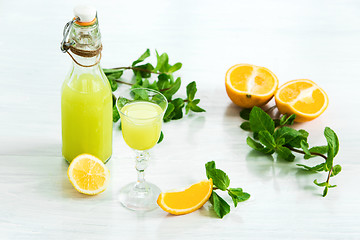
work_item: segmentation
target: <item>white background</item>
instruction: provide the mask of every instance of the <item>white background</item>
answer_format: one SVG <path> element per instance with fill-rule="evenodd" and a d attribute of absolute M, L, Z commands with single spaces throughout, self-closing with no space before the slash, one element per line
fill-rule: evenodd
<path fill-rule="evenodd" d="M 151 151 L 153 157 L 146 177 L 164 190 L 186 186 L 206 178 L 204 164 L 212 160 L 231 177 L 231 187 L 241 187 L 252 195 L 249 200 L 240 204 L 221 220 L 216 217 L 208 204 L 198 211 L 184 216 L 171 216 L 160 209 L 140 215 L 122 207 L 115 197 L 120 187 L 136 179 L 132 151 L 126 146 L 116 125 L 114 127 L 113 156 L 107 165 L 111 172 L 111 184 L 105 192 L 97 196 L 89 197 L 76 192 L 69 182 L 66 173 L 68 165 L 61 156 L 60 88 L 72 60 L 60 51 L 63 27 L 72 17 L 72 8 L 79 2 L 71 1 L 0 1 L 0 239 L 285 239 L 360 239 L 359 158 L 359 122 L 360 16 L 360 1 L 354 1 L 168 1 L 119 1 L 89 2 L 97 7 L 104 48 L 102 66 L 109 68 L 129 65 L 148 48 L 169 54 L 171 64 L 182 61 L 183 67 L 176 76 L 181 76 L 183 85 L 178 95 L 185 98 L 185 85 L 196 80 L 198 88 L 197 97 L 201 99 L 200 106 L 206 109 L 206 113 L 190 114 L 182 119 L 164 124 L 165 140 Z M 340 151 L 335 161 L 343 166 L 343 171 L 331 181 L 339 187 L 330 190 L 326 198 L 321 197 L 322 190 L 312 183 L 313 179 L 326 180 L 326 174 L 307 174 L 296 167 L 295 163 L 306 163 L 299 154 L 292 164 L 256 153 L 245 144 L 248 133 L 238 128 L 242 121 L 239 116 L 240 108 L 231 103 L 225 92 L 224 78 L 227 68 L 239 63 L 249 63 L 270 68 L 277 76 L 281 84 L 293 79 L 304 78 L 312 79 L 328 93 L 330 104 L 324 114 L 311 122 L 294 125 L 298 129 L 303 128 L 310 132 L 309 141 L 312 146 L 326 144 L 323 134 L 325 126 L 331 127 L 340 137 Z"/>

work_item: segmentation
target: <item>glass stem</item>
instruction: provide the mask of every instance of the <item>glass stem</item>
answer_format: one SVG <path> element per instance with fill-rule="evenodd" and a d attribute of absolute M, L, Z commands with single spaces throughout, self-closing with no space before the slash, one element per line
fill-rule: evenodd
<path fill-rule="evenodd" d="M 136 168 L 138 177 L 137 178 L 137 182 L 135 186 L 135 188 L 139 191 L 147 191 L 147 185 L 145 181 L 145 169 L 146 169 L 148 165 L 148 161 L 150 158 L 149 152 L 147 151 L 145 151 L 135 150 L 136 158 Z"/>

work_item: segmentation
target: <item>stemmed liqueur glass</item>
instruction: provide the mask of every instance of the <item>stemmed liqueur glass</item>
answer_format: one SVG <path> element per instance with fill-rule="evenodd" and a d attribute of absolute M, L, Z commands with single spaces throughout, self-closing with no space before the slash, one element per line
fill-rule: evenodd
<path fill-rule="evenodd" d="M 133 210 L 139 210 L 144 211 L 151 210 L 157 207 L 156 200 L 161 191 L 157 186 L 146 181 L 144 177 L 146 168 L 147 168 L 150 155 L 148 150 L 155 146 L 160 136 L 163 117 L 168 105 L 166 97 L 161 93 L 151 89 L 141 88 L 130 89 L 117 99 L 116 105 L 120 114 L 122 134 L 127 145 L 134 150 L 136 157 L 135 159 L 136 163 L 135 167 L 137 171 L 137 181 L 128 184 L 121 189 L 118 196 L 121 203 L 127 208 Z"/>

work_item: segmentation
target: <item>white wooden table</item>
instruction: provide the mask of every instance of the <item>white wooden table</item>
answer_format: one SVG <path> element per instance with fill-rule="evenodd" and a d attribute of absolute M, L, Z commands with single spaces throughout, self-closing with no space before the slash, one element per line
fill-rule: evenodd
<path fill-rule="evenodd" d="M 136 178 L 131 150 L 126 146 L 116 125 L 113 132 L 113 156 L 107 165 L 111 171 L 111 184 L 105 192 L 97 196 L 89 197 L 76 192 L 69 182 L 66 173 L 68 165 L 61 155 L 60 88 L 72 60 L 59 49 L 63 27 L 72 17 L 73 1 L 0 1 L 1 34 L 0 38 L 0 239 L 360 239 L 359 139 L 360 37 L 360 1 L 190 1 L 109 1 L 101 3 L 91 2 L 97 7 L 104 48 L 102 67 L 127 66 L 148 48 L 169 53 L 170 63 L 183 62 L 183 68 L 179 71 L 183 84 L 179 94 L 184 97 L 186 84 L 195 80 L 198 86 L 197 96 L 201 99 L 200 106 L 206 109 L 206 113 L 189 115 L 180 120 L 164 124 L 165 140 L 152 150 L 152 160 L 146 178 L 165 190 L 189 185 L 206 178 L 204 164 L 214 159 L 218 167 L 229 173 L 232 187 L 241 187 L 251 194 L 251 198 L 234 209 L 222 220 L 215 217 L 208 204 L 198 211 L 184 216 L 172 216 L 159 209 L 139 215 L 122 207 L 116 197 L 120 187 Z M 330 190 L 326 199 L 320 196 L 322 189 L 311 183 L 315 178 L 324 179 L 326 174 L 304 174 L 294 163 L 305 163 L 299 154 L 293 164 L 266 157 L 253 151 L 245 144 L 248 133 L 240 129 L 239 109 L 228 99 L 224 86 L 224 76 L 227 69 L 236 63 L 250 63 L 267 67 L 277 75 L 281 84 L 293 79 L 308 78 L 318 83 L 329 95 L 330 103 L 325 113 L 316 120 L 294 126 L 310 131 L 309 141 L 313 145 L 324 145 L 323 129 L 328 126 L 336 131 L 340 140 L 340 151 L 336 160 L 344 169 L 333 181 L 338 187 Z"/>

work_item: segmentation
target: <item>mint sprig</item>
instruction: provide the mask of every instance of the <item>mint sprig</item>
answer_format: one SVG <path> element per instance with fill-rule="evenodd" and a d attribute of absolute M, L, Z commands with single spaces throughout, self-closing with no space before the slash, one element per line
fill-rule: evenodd
<path fill-rule="evenodd" d="M 197 91 L 195 80 L 186 86 L 186 98 L 174 98 L 181 86 L 181 80 L 180 76 L 175 79 L 173 74 L 182 68 L 182 63 L 178 62 L 173 65 L 169 64 L 169 58 L 167 53 L 159 54 L 156 50 L 156 59 L 157 59 L 155 67 L 150 63 L 144 63 L 145 60 L 150 57 L 151 54 L 148 48 L 138 59 L 132 62 L 131 66 L 112 68 L 108 69 L 104 68 L 103 70 L 108 79 L 113 92 L 117 90 L 119 84 L 125 84 L 130 86 L 133 88 L 149 88 L 161 92 L 167 99 L 169 103 L 168 108 L 163 119 L 166 122 L 173 120 L 181 119 L 184 115 L 184 110 L 187 115 L 190 111 L 195 112 L 205 112 L 205 110 L 197 105 L 200 103 L 200 99 L 195 99 L 195 95 Z M 135 77 L 135 81 L 125 81 L 121 78 L 125 70 L 132 70 Z M 113 112 L 113 122 L 119 121 L 119 115 L 115 106 Z M 157 75 L 157 80 L 149 80 L 154 74 Z"/>
<path fill-rule="evenodd" d="M 206 175 L 208 179 L 212 178 L 213 182 L 213 190 L 211 196 L 209 200 L 213 207 L 216 214 L 219 218 L 223 218 L 227 214 L 230 212 L 230 205 L 221 197 L 215 192 L 217 190 L 226 191 L 231 198 L 235 207 L 236 207 L 239 202 L 247 201 L 250 197 L 250 193 L 243 192 L 242 188 L 229 188 L 230 184 L 230 179 L 227 174 L 223 170 L 217 169 L 214 161 L 210 161 L 205 164 L 206 171 Z"/>
<path fill-rule="evenodd" d="M 253 138 L 249 137 L 246 139 L 248 145 L 252 148 L 265 154 L 272 154 L 276 153 L 280 158 L 290 162 L 294 161 L 295 157 L 294 153 L 303 154 L 305 160 L 318 156 L 324 159 L 323 163 L 313 166 L 309 166 L 302 164 L 297 164 L 297 166 L 301 167 L 305 170 L 313 172 L 327 172 L 328 174 L 326 181 L 319 183 L 315 178 L 314 184 L 320 187 L 324 187 L 323 194 L 322 194 L 324 198 L 327 194 L 329 188 L 337 187 L 335 185 L 330 185 L 330 178 L 337 175 L 341 170 L 341 165 L 333 165 L 334 159 L 339 150 L 339 141 L 335 132 L 327 126 L 323 132 L 327 142 L 327 146 L 317 146 L 309 148 L 308 139 L 309 133 L 303 129 L 297 130 L 287 126 L 294 124 L 295 115 L 284 115 L 279 119 L 272 119 L 269 114 L 258 107 L 254 107 L 251 109 L 245 109 L 240 112 L 240 117 L 247 121 L 243 122 L 240 127 L 245 130 L 253 132 Z"/>

